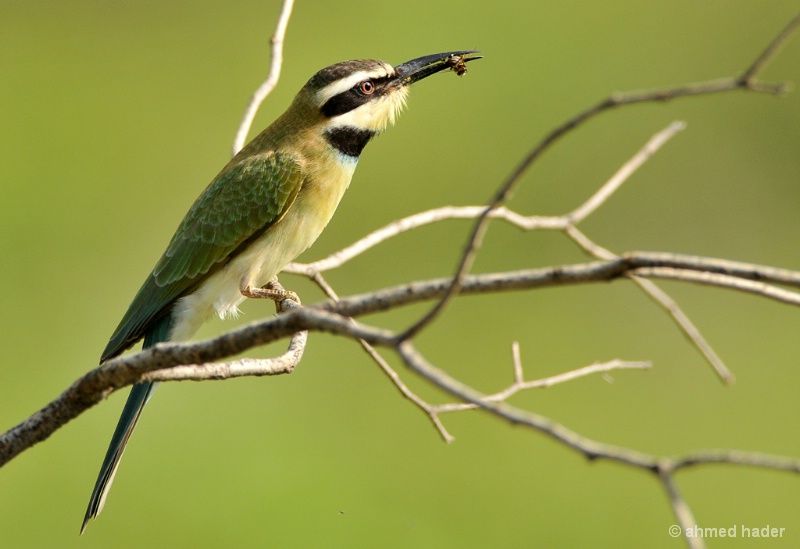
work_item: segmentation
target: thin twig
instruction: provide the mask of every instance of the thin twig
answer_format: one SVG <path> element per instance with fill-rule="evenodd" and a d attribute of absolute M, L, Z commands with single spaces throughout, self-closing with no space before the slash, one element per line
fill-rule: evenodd
<path fill-rule="evenodd" d="M 566 234 L 589 254 L 601 259 L 616 259 L 617 255 L 595 243 L 575 226 L 607 201 L 610 196 L 617 191 L 624 182 L 669 140 L 678 132 L 686 128 L 683 122 L 673 122 L 670 126 L 653 136 L 644 147 L 618 170 L 590 199 L 566 216 L 571 222 L 565 229 Z M 691 320 L 670 296 L 651 281 L 644 280 L 634 275 L 629 278 L 654 301 L 669 313 L 675 323 L 701 353 L 724 383 L 731 384 L 736 380 L 734 376 Z"/>
<path fill-rule="evenodd" d="M 569 230 L 603 204 L 623 183 L 670 139 L 686 126 L 681 122 L 675 122 L 656 134 L 593 195 L 580 206 L 569 213 L 559 216 L 524 216 L 505 207 L 499 207 L 489 213 L 490 218 L 502 220 L 522 230 Z M 303 275 L 311 277 L 315 274 L 343 266 L 347 262 L 377 245 L 404 232 L 446 220 L 465 219 L 475 219 L 484 213 L 486 206 L 446 206 L 418 213 L 392 222 L 327 257 L 309 264 L 293 263 L 284 268 L 284 272 Z"/>
<path fill-rule="evenodd" d="M 633 267 L 669 267 L 723 274 L 738 278 L 791 286 L 800 288 L 800 271 L 796 271 L 751 263 L 718 258 L 709 258 L 676 253 L 636 251 L 620 255 Z"/>
<path fill-rule="evenodd" d="M 704 549 L 706 546 L 701 536 L 694 536 L 690 534 L 691 529 L 695 528 L 697 524 L 691 509 L 685 499 L 680 495 L 672 475 L 667 473 L 662 473 L 660 476 L 661 480 L 667 494 L 676 519 L 680 528 L 678 535 L 682 534 L 690 549 Z M 670 533 L 674 535 L 675 531 Z"/>
<path fill-rule="evenodd" d="M 744 85 L 752 85 L 754 77 L 775 57 L 791 36 L 800 26 L 800 13 L 798 13 L 773 40 L 761 54 L 745 72 L 740 78 Z"/>
<path fill-rule="evenodd" d="M 657 304 L 665 310 L 684 334 L 701 353 L 714 370 L 723 383 L 730 385 L 735 382 L 735 377 L 694 324 L 680 307 L 676 301 L 654 283 L 637 276 L 629 275 L 629 278 Z M 592 241 L 574 226 L 570 226 L 566 231 L 569 237 L 585 250 L 595 257 L 603 259 L 614 260 L 620 258 L 616 254 L 598 245 Z"/>
<path fill-rule="evenodd" d="M 408 367 L 441 389 L 455 397 L 475 405 L 514 424 L 530 427 L 563 443 L 591 459 L 604 459 L 637 467 L 656 474 L 669 473 L 681 467 L 703 463 L 730 464 L 796 472 L 800 470 L 800 459 L 745 452 L 730 451 L 724 452 L 703 451 L 693 452 L 687 455 L 673 458 L 657 456 L 617 446 L 599 442 L 580 435 L 550 418 L 521 409 L 503 401 L 488 401 L 486 396 L 456 379 L 432 364 L 408 341 L 401 341 L 396 348 L 398 353 Z"/>
<path fill-rule="evenodd" d="M 196 364 L 176 366 L 169 369 L 156 371 L 142 376 L 142 381 L 160 382 L 167 381 L 199 381 L 233 379 L 239 377 L 254 377 L 280 375 L 292 373 L 302 357 L 302 353 L 297 354 L 293 344 L 288 352 L 276 358 L 243 358 L 238 360 L 219 363 Z M 301 332 L 304 338 L 308 332 Z"/>
<path fill-rule="evenodd" d="M 624 361 L 617 359 L 602 363 L 597 363 L 549 377 L 529 381 L 525 381 L 521 362 L 519 358 L 519 346 L 515 344 L 513 354 L 514 374 L 515 382 L 501 391 L 485 396 L 484 400 L 488 402 L 497 402 L 506 401 L 515 394 L 521 391 L 550 387 L 594 374 L 624 369 L 648 369 L 652 366 L 652 362 L 640 361 Z M 471 403 L 449 403 L 434 406 L 436 413 L 448 413 L 478 408 L 478 405 Z"/>
<path fill-rule="evenodd" d="M 735 383 L 735 376 L 718 355 L 699 330 L 674 299 L 653 282 L 636 276 L 630 276 L 631 280 L 667 312 L 684 334 L 701 353 L 712 367 L 722 382 L 728 385 Z"/>
<path fill-rule="evenodd" d="M 266 79 L 253 94 L 247 106 L 242 120 L 237 130 L 232 147 L 232 155 L 234 156 L 243 148 L 254 119 L 258 110 L 263 102 L 276 86 L 279 80 L 283 57 L 283 45 L 290 16 L 292 11 L 294 0 L 284 0 L 275 31 L 271 39 L 271 52 L 270 69 Z"/>
<path fill-rule="evenodd" d="M 357 339 L 362 348 L 379 367 L 403 396 L 428 416 L 434 427 L 446 443 L 454 442 L 455 439 L 442 424 L 434 407 L 417 395 L 405 384 L 397 373 L 377 350 L 369 343 L 363 339 Z M 314 272 L 311 278 L 333 302 L 339 302 L 339 296 L 319 272 Z"/>
<path fill-rule="evenodd" d="M 410 401 L 418 408 L 426 414 L 444 442 L 449 443 L 453 442 L 455 438 L 446 428 L 439 418 L 440 407 L 428 403 L 411 390 L 402 380 L 399 375 L 377 351 L 373 346 L 363 340 L 359 340 L 360 344 L 369 355 L 379 366 L 383 372 L 391 381 L 404 397 Z"/>
<path fill-rule="evenodd" d="M 673 122 L 666 128 L 656 134 L 629 160 L 591 197 L 583 204 L 565 216 L 576 226 L 604 203 L 611 195 L 615 193 L 624 182 L 677 133 L 685 129 L 686 125 L 684 122 Z"/>
<path fill-rule="evenodd" d="M 462 219 L 467 220 L 475 219 L 485 210 L 485 206 L 444 206 L 415 214 L 392 222 L 360 239 L 354 243 L 320 260 L 308 264 L 298 263 L 291 263 L 282 271 L 313 277 L 314 273 L 328 271 L 342 266 L 347 262 L 377 245 L 399 234 L 441 221 Z M 496 219 L 501 219 L 518 228 L 529 231 L 538 229 L 563 230 L 569 222 L 563 217 L 535 216 L 525 216 L 502 207 L 492 211 L 491 216 Z"/>
<path fill-rule="evenodd" d="M 733 276 L 717 273 L 692 271 L 683 269 L 677 269 L 670 267 L 645 267 L 634 270 L 631 274 L 636 276 L 678 280 L 719 287 L 723 287 L 757 295 L 792 305 L 800 305 L 800 293 L 784 289 L 762 282 L 741 279 Z"/>

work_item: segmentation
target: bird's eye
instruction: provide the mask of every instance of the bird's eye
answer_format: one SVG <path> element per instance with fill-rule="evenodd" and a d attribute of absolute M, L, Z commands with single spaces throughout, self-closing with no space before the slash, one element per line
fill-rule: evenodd
<path fill-rule="evenodd" d="M 375 90 L 375 86 L 373 82 L 369 80 L 359 83 L 359 89 L 363 94 L 368 95 L 372 94 Z"/>

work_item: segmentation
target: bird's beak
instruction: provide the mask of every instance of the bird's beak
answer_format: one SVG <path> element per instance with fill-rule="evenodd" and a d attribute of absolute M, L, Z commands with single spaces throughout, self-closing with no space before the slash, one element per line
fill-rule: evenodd
<path fill-rule="evenodd" d="M 446 69 L 451 69 L 461 76 L 466 72 L 465 63 L 483 57 L 478 51 L 474 50 L 447 52 L 425 56 L 403 63 L 395 67 L 395 78 L 391 81 L 391 85 L 398 87 L 406 86 L 431 75 Z"/>

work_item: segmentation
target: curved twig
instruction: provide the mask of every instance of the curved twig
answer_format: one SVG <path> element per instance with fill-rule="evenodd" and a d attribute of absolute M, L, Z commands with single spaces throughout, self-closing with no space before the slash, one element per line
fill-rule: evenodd
<path fill-rule="evenodd" d="M 270 68 L 267 78 L 253 94 L 246 108 L 232 145 L 232 155 L 234 156 L 243 148 L 253 121 L 260 106 L 278 83 L 283 59 L 283 45 L 290 16 L 293 8 L 294 0 L 284 0 L 275 31 L 271 39 L 271 57 Z"/>

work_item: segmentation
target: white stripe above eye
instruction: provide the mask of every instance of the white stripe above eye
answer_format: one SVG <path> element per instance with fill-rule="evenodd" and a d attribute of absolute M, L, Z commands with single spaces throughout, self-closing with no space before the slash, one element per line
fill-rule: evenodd
<path fill-rule="evenodd" d="M 360 82 L 370 79 L 384 78 L 393 74 L 394 70 L 391 65 L 384 63 L 383 66 L 369 71 L 359 71 L 339 80 L 335 81 L 318 91 L 316 95 L 317 99 L 317 104 L 320 106 L 324 105 L 329 99 L 351 88 Z"/>

